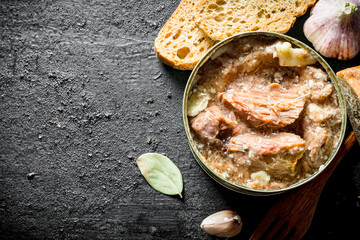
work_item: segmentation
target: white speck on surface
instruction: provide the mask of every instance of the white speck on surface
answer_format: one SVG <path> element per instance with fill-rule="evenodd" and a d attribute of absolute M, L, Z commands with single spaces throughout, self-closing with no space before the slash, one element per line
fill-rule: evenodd
<path fill-rule="evenodd" d="M 228 173 L 227 172 L 223 172 L 221 175 L 222 177 L 226 179 L 230 177 Z"/>

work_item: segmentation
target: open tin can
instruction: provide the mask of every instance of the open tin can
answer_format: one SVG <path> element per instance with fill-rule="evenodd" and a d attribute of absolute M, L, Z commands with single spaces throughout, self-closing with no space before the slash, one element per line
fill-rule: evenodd
<path fill-rule="evenodd" d="M 257 32 L 250 32 L 238 34 L 228 38 L 220 42 L 210 49 L 198 63 L 193 70 L 189 78 L 184 92 L 183 101 L 183 121 L 188 142 L 195 159 L 201 167 L 210 177 L 223 186 L 233 191 L 249 195 L 264 196 L 278 194 L 300 186 L 315 178 L 318 175 L 326 168 L 335 156 L 343 140 L 345 134 L 347 118 L 346 111 L 346 107 L 343 95 L 335 74 L 331 68 L 319 54 L 307 45 L 291 37 L 278 33 L 255 31 Z M 341 124 L 340 135 L 338 139 L 337 146 L 333 149 L 325 163 L 318 169 L 308 177 L 302 179 L 287 187 L 283 188 L 267 190 L 262 190 L 250 188 L 230 181 L 221 176 L 208 166 L 204 157 L 200 152 L 195 143 L 191 131 L 188 116 L 188 101 L 190 97 L 192 88 L 195 86 L 198 80 L 197 75 L 200 68 L 214 55 L 224 46 L 235 40 L 251 36 L 268 37 L 289 42 L 295 46 L 308 50 L 316 59 L 328 76 L 336 92 L 337 97 L 340 110 L 341 110 Z"/>

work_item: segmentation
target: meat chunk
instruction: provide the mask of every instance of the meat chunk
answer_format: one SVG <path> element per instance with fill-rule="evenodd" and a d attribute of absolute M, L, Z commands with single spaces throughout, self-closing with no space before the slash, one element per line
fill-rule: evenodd
<path fill-rule="evenodd" d="M 245 90 L 234 92 L 228 92 L 222 93 L 218 96 L 222 101 L 228 103 L 242 115 L 246 117 L 250 124 L 256 127 L 266 126 L 267 127 L 280 128 L 292 123 L 298 118 L 304 107 L 305 100 L 296 93 L 287 91 L 278 84 L 271 84 L 264 90 Z"/>
<path fill-rule="evenodd" d="M 325 107 L 323 106 L 321 107 L 315 103 L 310 103 L 307 107 L 306 113 L 307 111 L 308 118 L 314 122 L 321 123 L 331 118 L 336 114 L 339 114 L 338 109 L 336 109 L 332 107 Z"/>
<path fill-rule="evenodd" d="M 297 160 L 301 158 L 305 150 L 306 143 L 300 136 L 290 133 L 283 132 L 279 133 L 275 133 L 267 135 L 251 133 L 239 135 L 231 138 L 229 143 L 227 146 L 228 151 L 233 152 L 241 152 L 247 154 L 252 162 L 251 163 L 251 167 L 259 170 L 269 171 L 273 174 L 283 174 L 294 173 Z"/>
<path fill-rule="evenodd" d="M 321 127 L 317 127 L 313 130 L 309 130 L 304 133 L 304 139 L 305 139 L 307 143 L 306 148 L 306 152 L 305 154 L 309 156 L 310 161 L 307 164 L 312 168 L 318 168 L 323 163 L 325 159 L 321 159 L 323 158 L 321 157 L 325 155 L 322 152 L 322 147 L 326 142 L 327 138 L 328 140 L 328 135 L 325 129 Z"/>
<path fill-rule="evenodd" d="M 300 91 L 308 96 L 307 97 L 311 99 L 312 101 L 321 102 L 327 99 L 332 93 L 334 88 L 332 84 L 327 80 L 327 75 L 323 70 L 309 66 L 302 68 L 298 70 L 301 82 L 305 82 L 307 84 L 300 86 L 299 92 Z"/>
<path fill-rule="evenodd" d="M 333 85 L 329 83 L 319 82 L 312 84 L 310 92 L 311 94 L 311 100 L 318 101 L 322 101 L 326 99 L 330 96 L 333 91 Z M 311 82 L 310 80 L 309 82 Z"/>
<path fill-rule="evenodd" d="M 216 106 L 211 106 L 198 115 L 193 121 L 191 125 L 192 128 L 197 135 L 209 143 L 218 145 L 222 143 L 220 139 L 216 138 L 221 131 L 227 130 L 231 130 L 234 134 L 237 130 L 236 129 L 237 123 L 234 116 L 232 117 L 225 116 L 221 110 Z"/>

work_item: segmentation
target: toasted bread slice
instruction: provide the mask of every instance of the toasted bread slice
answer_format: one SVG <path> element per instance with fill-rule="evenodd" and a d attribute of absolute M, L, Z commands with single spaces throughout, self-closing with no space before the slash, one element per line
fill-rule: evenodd
<path fill-rule="evenodd" d="M 297 16 L 303 15 L 307 11 L 308 7 L 314 4 L 317 0 L 280 0 L 282 1 L 267 0 L 199 0 L 195 6 L 194 13 L 196 23 L 208 36 L 214 40 L 222 40 L 233 35 L 241 32 L 254 31 L 258 30 L 285 33 L 293 26 Z"/>
<path fill-rule="evenodd" d="M 357 67 L 348 68 L 341 71 L 337 72 L 337 76 L 342 87 L 344 91 L 345 98 L 347 103 L 347 109 L 351 124 L 353 128 L 359 142 L 360 142 L 360 66 L 355 66 Z"/>
<path fill-rule="evenodd" d="M 162 62 L 174 68 L 182 70 L 192 70 L 202 57 L 216 42 L 210 39 L 201 29 L 197 27 L 193 19 L 193 10 L 195 3 L 199 0 L 182 0 L 178 7 L 163 27 L 155 40 L 154 48 L 157 56 Z"/>

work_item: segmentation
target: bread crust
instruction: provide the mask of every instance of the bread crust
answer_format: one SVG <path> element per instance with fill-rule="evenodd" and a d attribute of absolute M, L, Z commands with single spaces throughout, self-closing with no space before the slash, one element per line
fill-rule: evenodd
<path fill-rule="evenodd" d="M 352 126 L 359 143 L 360 143 L 360 65 L 355 67 L 345 69 L 340 71 L 336 74 L 342 88 L 344 92 L 345 99 L 347 104 L 347 110 L 350 120 Z"/>

